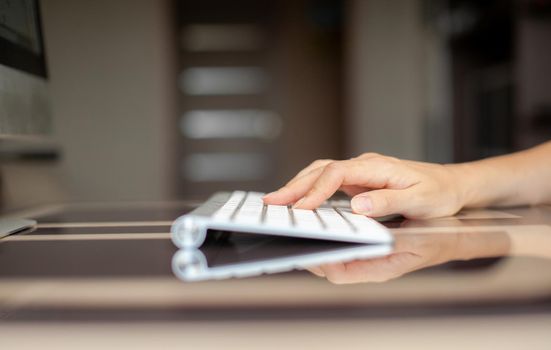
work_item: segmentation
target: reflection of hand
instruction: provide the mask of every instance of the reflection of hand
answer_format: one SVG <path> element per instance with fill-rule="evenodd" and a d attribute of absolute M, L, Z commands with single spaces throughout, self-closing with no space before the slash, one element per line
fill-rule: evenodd
<path fill-rule="evenodd" d="M 308 267 L 309 271 L 321 277 L 325 277 L 332 283 L 341 284 L 365 282 L 381 282 L 396 278 L 413 271 L 454 260 L 465 260 L 476 258 L 501 256 L 507 254 L 510 249 L 510 242 L 507 234 L 501 232 L 487 233 L 447 233 L 425 234 L 395 234 L 395 248 L 393 253 L 387 256 L 374 259 L 323 265 L 316 267 Z"/>
<path fill-rule="evenodd" d="M 353 197 L 351 204 L 353 210 L 358 213 L 375 217 L 398 213 L 410 218 L 424 218 L 451 215 L 457 212 L 463 205 L 459 183 L 461 177 L 457 175 L 453 165 L 442 165 L 402 160 L 373 153 L 367 153 L 355 158 L 343 161 L 318 160 L 298 173 L 292 180 L 279 190 L 265 196 L 264 200 L 266 204 L 277 204 L 284 205 L 295 203 L 296 208 L 314 209 L 337 191 L 341 190 Z"/>

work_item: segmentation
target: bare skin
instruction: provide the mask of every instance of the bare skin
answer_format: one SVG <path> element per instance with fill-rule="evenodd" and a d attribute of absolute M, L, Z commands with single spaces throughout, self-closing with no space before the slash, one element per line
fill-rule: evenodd
<path fill-rule="evenodd" d="M 478 258 L 482 258 L 506 256 L 527 256 L 551 259 L 551 227 L 541 226 L 535 226 L 530 229 L 524 229 L 490 232 L 477 231 L 475 227 L 472 232 L 420 233 L 409 233 L 399 232 L 395 233 L 394 249 L 392 253 L 386 256 L 372 259 L 322 265 L 306 268 L 312 273 L 320 277 L 324 277 L 334 284 L 345 284 L 371 282 L 383 282 L 400 277 L 411 272 L 450 261 L 467 260 Z M 460 220 L 453 218 L 446 218 L 448 227 L 454 227 L 454 221 L 458 228 L 462 226 Z M 415 227 L 417 221 L 406 221 L 402 227 Z M 430 225 L 431 221 L 424 223 Z"/>
<path fill-rule="evenodd" d="M 445 165 L 402 160 L 373 153 L 367 153 L 355 158 L 340 161 L 328 160 L 317 160 L 301 171 L 282 188 L 265 196 L 263 201 L 267 204 L 292 205 L 296 208 L 314 209 L 339 190 L 344 192 L 350 196 L 352 208 L 356 213 L 377 217 L 393 214 L 401 214 L 408 218 L 423 219 L 453 215 L 464 207 L 531 205 L 551 203 L 551 141 L 533 148 L 508 155 L 467 163 Z"/>
<path fill-rule="evenodd" d="M 345 161 L 317 160 L 300 172 L 282 188 L 265 196 L 264 200 L 266 204 L 292 205 L 297 208 L 314 209 L 340 189 L 352 198 L 351 203 L 354 212 L 368 216 L 377 217 L 392 214 L 401 214 L 407 218 L 422 219 L 453 215 L 464 207 L 504 206 L 551 204 L 551 141 L 533 148 L 508 155 L 468 163 L 443 165 L 402 160 L 373 153 L 368 153 Z M 378 259 L 326 265 L 308 268 L 312 273 L 326 278 L 334 283 L 352 283 L 388 280 L 414 270 L 439 263 L 447 260 L 465 258 L 457 255 L 459 250 L 450 237 L 428 236 L 406 236 L 396 237 L 396 252 L 387 257 Z M 492 243 L 487 235 L 484 239 L 485 245 L 477 242 L 476 246 L 489 248 L 480 252 L 480 256 L 494 256 L 496 249 L 506 251 L 506 244 L 492 236 Z M 426 244 L 417 244 L 420 238 Z M 449 250 L 450 243 L 454 248 Z"/>
<path fill-rule="evenodd" d="M 499 232 L 490 233 L 420 234 L 396 234 L 395 239 L 395 245 L 393 253 L 387 256 L 373 259 L 323 265 L 307 268 L 310 272 L 320 277 L 324 277 L 334 284 L 344 284 L 374 282 L 383 282 L 400 277 L 414 271 L 454 260 L 468 260 L 472 258 L 495 257 L 510 253 L 510 239 L 507 234 Z"/>

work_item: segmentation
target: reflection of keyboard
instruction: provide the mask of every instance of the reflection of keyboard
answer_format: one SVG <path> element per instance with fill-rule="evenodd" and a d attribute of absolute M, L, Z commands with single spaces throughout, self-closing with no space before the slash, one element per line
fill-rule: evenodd
<path fill-rule="evenodd" d="M 349 207 L 336 206 L 332 202 L 314 210 L 292 209 L 288 206 L 270 205 L 264 205 L 262 199 L 263 193 L 253 192 L 234 191 L 234 192 L 218 192 L 193 211 L 177 219 L 172 226 L 172 237 L 176 245 L 180 247 L 198 247 L 206 240 L 207 229 L 251 233 L 318 239 L 358 243 L 392 243 L 392 237 L 388 230 L 376 221 L 363 215 L 353 214 Z"/>

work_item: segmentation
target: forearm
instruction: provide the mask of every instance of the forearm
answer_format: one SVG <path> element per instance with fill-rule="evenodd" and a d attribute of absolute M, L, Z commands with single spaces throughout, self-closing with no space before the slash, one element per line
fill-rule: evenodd
<path fill-rule="evenodd" d="M 528 205 L 547 203 L 551 203 L 551 141 L 534 148 L 504 156 L 496 157 L 474 162 L 464 163 L 451 166 L 456 174 L 459 189 L 465 207 L 503 206 Z"/>

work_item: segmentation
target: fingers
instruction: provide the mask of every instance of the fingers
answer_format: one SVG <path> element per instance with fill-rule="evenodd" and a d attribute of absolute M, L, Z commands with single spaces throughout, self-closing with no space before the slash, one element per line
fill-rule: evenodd
<path fill-rule="evenodd" d="M 315 271 L 323 275 L 319 277 L 325 277 L 330 282 L 336 284 L 346 284 L 372 282 L 384 282 L 401 276 L 404 274 L 420 268 L 420 263 L 423 257 L 407 252 L 395 253 L 383 257 L 366 260 L 361 260 L 345 263 L 327 264 L 319 266 Z"/>
<path fill-rule="evenodd" d="M 335 161 L 333 160 L 327 159 L 323 159 L 321 160 L 317 160 L 313 162 L 308 166 L 302 170 L 285 185 L 289 185 L 293 183 L 299 178 L 309 173 L 313 170 L 325 167 L 325 166 L 330 163 Z"/>
<path fill-rule="evenodd" d="M 294 177 L 289 181 L 288 181 L 286 185 L 290 185 L 294 183 L 297 179 L 309 173 L 313 170 L 322 168 L 335 161 L 331 159 L 321 159 L 313 162 L 308 166 L 302 170 Z M 377 153 L 365 153 L 353 159 L 364 160 L 377 157 L 383 157 Z"/>
<path fill-rule="evenodd" d="M 288 180 L 287 185 L 291 184 L 297 179 L 305 175 L 315 169 L 321 168 L 335 161 L 331 159 L 320 159 L 316 160 L 302 170 L 294 177 L 289 181 Z M 369 158 L 384 157 L 377 153 L 369 152 L 371 153 L 365 153 L 352 159 L 364 160 L 371 159 Z M 389 158 L 391 157 L 386 157 Z"/>
<path fill-rule="evenodd" d="M 367 160 L 350 160 L 331 163 L 324 167 L 322 172 L 312 185 L 310 190 L 305 194 L 303 198 L 294 205 L 295 208 L 308 209 L 313 209 L 317 207 L 342 187 L 347 186 L 360 186 L 370 188 L 384 188 L 388 186 L 393 187 L 402 188 L 410 185 L 403 181 L 394 181 L 400 169 L 400 164 L 376 158 L 371 158 Z"/>
<path fill-rule="evenodd" d="M 319 277 L 325 277 L 325 275 L 323 271 L 320 267 L 309 267 L 304 269 Z"/>
<path fill-rule="evenodd" d="M 320 173 L 324 166 L 334 161 L 329 159 L 324 159 L 322 160 L 317 160 L 313 162 L 308 166 L 302 170 L 284 186 L 273 192 L 266 194 L 263 199 L 266 204 L 282 205 L 294 203 L 294 202 L 302 197 L 307 192 L 306 184 L 312 185 L 311 184 Z M 301 187 L 306 189 L 301 191 Z"/>
<path fill-rule="evenodd" d="M 349 272 L 347 274 L 346 263 L 333 263 L 321 265 L 317 268 L 321 271 L 322 276 L 319 277 L 324 277 L 331 282 L 336 284 L 340 284 L 345 283 L 349 280 L 352 279 Z"/>
<path fill-rule="evenodd" d="M 313 163 L 282 188 L 265 196 L 263 201 L 267 204 L 286 204 L 295 203 L 294 208 L 311 209 L 316 208 L 340 189 L 351 195 L 356 195 L 367 188 L 406 188 L 412 185 L 411 175 L 398 160 L 388 157 L 382 157 L 376 154 L 367 154 L 358 158 L 342 161 L 320 161 Z"/>
<path fill-rule="evenodd" d="M 383 257 L 370 260 L 354 261 L 353 262 L 329 264 L 322 265 L 318 267 L 325 278 L 330 282 L 334 284 L 350 284 L 364 282 L 377 282 L 387 280 L 387 276 L 389 273 L 385 270 L 387 257 Z"/>
<path fill-rule="evenodd" d="M 361 193 L 366 192 L 366 188 L 362 186 L 348 185 L 344 185 L 339 189 L 343 192 L 348 196 L 351 198 Z"/>
<path fill-rule="evenodd" d="M 317 207 L 334 194 L 343 184 L 346 174 L 343 166 L 337 166 L 336 163 L 332 163 L 323 168 L 321 173 L 312 183 L 310 187 L 306 190 L 302 199 L 295 203 L 294 208 L 313 209 Z"/>
<path fill-rule="evenodd" d="M 265 195 L 263 199 L 265 204 L 284 205 L 294 203 L 308 192 L 317 179 L 323 171 L 323 167 L 321 168 L 317 168 L 300 177 L 276 191 Z"/>
<path fill-rule="evenodd" d="M 379 217 L 394 214 L 407 214 L 408 209 L 412 207 L 413 197 L 413 191 L 410 189 L 380 189 L 359 194 L 352 198 L 351 203 L 352 210 L 356 213 L 372 217 Z"/>

